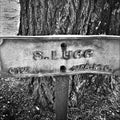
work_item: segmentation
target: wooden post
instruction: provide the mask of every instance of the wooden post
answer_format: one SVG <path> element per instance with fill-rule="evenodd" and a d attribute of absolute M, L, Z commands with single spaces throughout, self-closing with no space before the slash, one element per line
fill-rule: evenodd
<path fill-rule="evenodd" d="M 68 95 L 69 81 L 69 76 L 67 75 L 58 75 L 60 76 L 56 76 L 56 99 L 55 103 L 56 109 L 55 107 L 56 116 L 56 120 L 67 120 L 67 107 Z M 63 72 L 65 72 L 64 70 Z"/>

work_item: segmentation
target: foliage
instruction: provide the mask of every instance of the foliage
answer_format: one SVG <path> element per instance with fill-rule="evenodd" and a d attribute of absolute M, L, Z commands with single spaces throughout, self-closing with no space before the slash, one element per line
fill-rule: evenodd
<path fill-rule="evenodd" d="M 0 120 L 53 120 L 54 116 L 54 111 L 53 104 L 54 102 L 52 97 L 53 97 L 53 85 L 52 78 L 49 83 L 48 81 L 47 83 L 48 79 L 44 80 L 41 81 L 40 79 L 34 78 L 21 78 L 23 79 L 16 78 L 18 79 L 10 78 L 4 78 L 6 79 L 1 78 L 0 81 Z M 40 87 L 42 86 L 43 88 L 41 89 Z M 46 92 L 47 90 L 47 93 L 43 93 Z M 51 87 L 51 88 L 49 87 L 50 85 Z M 48 90 L 49 88 L 49 92 Z"/>
<path fill-rule="evenodd" d="M 68 116 L 69 120 L 119 120 L 120 118 L 120 78 L 115 76 L 109 75 L 91 74 L 84 74 L 82 75 L 74 75 L 71 80 L 70 84 L 69 97 Z"/>

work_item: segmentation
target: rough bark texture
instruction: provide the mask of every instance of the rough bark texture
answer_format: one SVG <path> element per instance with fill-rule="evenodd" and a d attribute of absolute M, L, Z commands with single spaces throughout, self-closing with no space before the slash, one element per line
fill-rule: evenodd
<path fill-rule="evenodd" d="M 21 9 L 20 16 L 20 24 L 19 31 L 18 35 L 43 35 L 64 34 L 73 34 L 88 35 L 107 34 L 116 35 L 120 35 L 120 0 L 20 0 Z M 94 75 L 92 76 L 86 75 L 82 77 L 77 79 L 73 77 L 71 80 L 69 95 L 68 116 L 68 120 L 120 120 L 120 110 L 119 95 L 120 91 L 114 88 L 113 82 L 118 81 L 115 77 L 112 81 L 109 77 Z M 44 105 L 44 101 L 47 95 L 49 97 L 49 93 L 41 98 L 37 99 L 38 95 L 34 98 Z M 114 85 L 118 88 L 118 83 Z M 95 77 L 93 76 L 98 76 L 94 79 L 91 79 Z"/>
<path fill-rule="evenodd" d="M 21 9 L 20 18 L 20 24 L 19 31 L 18 35 L 42 35 L 61 34 L 79 34 L 84 35 L 95 34 L 105 34 L 120 35 L 120 1 L 118 0 L 20 0 Z"/>
<path fill-rule="evenodd" d="M 120 97 L 120 86 L 119 82 L 120 78 L 111 75 L 93 74 L 82 74 L 80 75 L 74 75 L 71 77 L 70 84 L 69 94 L 68 115 L 68 120 L 119 120 L 120 118 L 120 101 L 119 103 Z"/>

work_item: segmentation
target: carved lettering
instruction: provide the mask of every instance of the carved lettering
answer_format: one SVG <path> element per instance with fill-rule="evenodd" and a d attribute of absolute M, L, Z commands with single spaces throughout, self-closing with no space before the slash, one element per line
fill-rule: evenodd
<path fill-rule="evenodd" d="M 51 51 L 50 53 L 50 57 L 44 57 L 44 53 L 41 51 L 34 51 L 33 54 L 33 59 L 35 60 L 50 59 L 52 60 L 63 59 L 67 60 L 72 59 L 88 58 L 92 57 L 94 52 L 92 49 L 82 50 L 79 49 L 74 51 L 70 50 L 66 51 L 68 50 L 62 50 L 62 57 L 58 56 L 57 55 L 57 51 Z"/>
<path fill-rule="evenodd" d="M 37 59 L 41 60 L 39 59 L 44 59 L 43 54 L 44 53 L 40 51 L 37 51 L 33 52 L 33 59 L 35 60 L 39 60 Z"/>
<path fill-rule="evenodd" d="M 51 51 L 51 59 L 53 60 L 57 60 L 58 59 L 57 56 L 57 51 Z"/>
<path fill-rule="evenodd" d="M 11 67 L 10 69 L 9 67 L 8 73 L 12 74 L 13 75 L 18 74 L 18 73 L 17 69 Z"/>
<path fill-rule="evenodd" d="M 19 67 L 15 68 L 11 67 L 10 69 L 9 67 L 8 73 L 13 74 L 11 75 L 21 74 L 30 73 L 30 67 Z"/>
<path fill-rule="evenodd" d="M 84 51 L 84 56 L 85 58 L 89 58 L 93 56 L 94 51 L 90 49 Z"/>
<path fill-rule="evenodd" d="M 103 70 L 103 66 L 100 64 L 98 64 L 96 69 L 100 71 Z"/>
<path fill-rule="evenodd" d="M 107 71 L 112 71 L 112 70 L 109 65 L 105 65 L 103 69 L 104 71 L 109 72 Z"/>
<path fill-rule="evenodd" d="M 73 58 L 78 59 L 82 57 L 83 55 L 83 51 L 81 50 L 76 50 L 73 54 Z"/>
<path fill-rule="evenodd" d="M 62 58 L 67 60 L 71 58 L 71 55 L 72 51 L 63 51 L 62 54 Z"/>
<path fill-rule="evenodd" d="M 109 65 L 93 64 L 85 63 L 87 64 L 82 64 L 74 66 L 73 66 L 68 70 L 75 71 L 86 70 L 97 71 L 110 72 L 112 72 L 112 70 Z"/>

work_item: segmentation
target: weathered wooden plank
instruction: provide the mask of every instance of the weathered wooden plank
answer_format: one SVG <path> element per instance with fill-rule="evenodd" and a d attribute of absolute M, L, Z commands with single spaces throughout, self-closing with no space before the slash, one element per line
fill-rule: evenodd
<path fill-rule="evenodd" d="M 120 52 L 119 54 L 120 44 L 119 37 L 108 37 L 102 36 L 104 37 L 91 36 L 93 37 L 21 37 L 1 38 L 0 53 L 0 59 L 1 67 L 0 71 L 1 75 L 5 75 L 3 74 L 14 76 L 35 76 L 47 75 L 65 74 L 60 72 L 61 68 L 66 70 L 66 73 L 71 74 L 76 72 L 77 73 L 86 73 L 93 72 L 98 73 L 100 72 L 105 73 L 103 72 L 110 74 L 115 71 L 118 71 L 120 67 Z"/>

